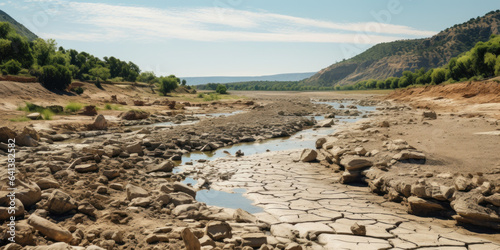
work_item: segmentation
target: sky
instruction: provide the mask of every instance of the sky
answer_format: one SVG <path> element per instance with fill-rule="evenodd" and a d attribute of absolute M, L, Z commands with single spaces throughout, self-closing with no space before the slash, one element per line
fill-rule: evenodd
<path fill-rule="evenodd" d="M 429 37 L 444 29 L 500 8 L 500 2 L 496 0 L 471 1 L 459 0 L 353 0 L 349 1 L 325 0 L 308 1 L 304 0 L 147 0 L 140 1 L 122 0 L 94 0 L 90 1 L 68 0 L 0 0 L 0 8 L 43 39 L 55 39 L 59 46 L 87 52 L 99 57 L 112 56 L 138 64 L 142 71 L 153 71 L 158 75 L 175 75 L 183 77 L 206 76 L 254 76 L 287 73 L 316 72 L 336 62 L 350 58 L 378 43 L 397 40 Z"/>

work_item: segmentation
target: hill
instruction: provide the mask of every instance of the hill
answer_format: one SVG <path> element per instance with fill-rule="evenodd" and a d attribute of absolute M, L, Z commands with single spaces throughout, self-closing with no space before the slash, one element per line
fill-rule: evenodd
<path fill-rule="evenodd" d="M 415 71 L 421 68 L 433 68 L 445 65 L 451 58 L 469 50 L 478 42 L 488 40 L 492 34 L 500 34 L 500 10 L 488 12 L 485 16 L 471 19 L 463 24 L 456 25 L 445 30 L 430 38 L 406 40 L 377 44 L 364 52 L 352 58 L 332 65 L 320 71 L 311 77 L 305 80 L 304 83 L 311 85 L 327 86 L 352 84 L 362 80 L 375 79 L 379 80 L 394 76 L 399 78 L 404 71 Z"/>
<path fill-rule="evenodd" d="M 32 41 L 38 38 L 38 36 L 36 35 L 28 29 L 23 25 L 18 22 L 6 13 L 4 11 L 0 10 L 0 22 L 7 22 L 11 24 L 11 25 L 18 34 L 25 37 L 30 41 Z"/>
<path fill-rule="evenodd" d="M 229 83 L 240 82 L 263 81 L 299 81 L 310 77 L 316 73 L 314 72 L 309 72 L 305 73 L 292 73 L 271 75 L 261 76 L 224 76 L 202 77 L 179 77 L 186 80 L 189 85 L 198 85 L 210 83 Z"/>

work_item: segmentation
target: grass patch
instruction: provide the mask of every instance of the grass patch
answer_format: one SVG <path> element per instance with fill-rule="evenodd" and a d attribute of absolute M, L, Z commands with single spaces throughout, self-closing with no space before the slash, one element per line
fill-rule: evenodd
<path fill-rule="evenodd" d="M 123 109 L 121 105 L 112 104 L 106 103 L 104 107 L 105 110 L 121 110 Z"/>
<path fill-rule="evenodd" d="M 82 109 L 84 105 L 80 103 L 72 102 L 71 102 L 67 105 L 66 105 L 65 109 L 70 111 L 72 112 L 76 112 Z"/>
<path fill-rule="evenodd" d="M 47 109 L 46 109 L 42 111 L 41 114 L 43 119 L 46 120 L 52 120 L 52 118 L 54 115 L 54 114 L 51 110 Z"/>
<path fill-rule="evenodd" d="M 10 119 L 9 120 L 13 122 L 22 122 L 28 121 L 32 120 L 25 116 L 21 116 L 19 117 L 18 117 Z"/>
<path fill-rule="evenodd" d="M 221 99 L 219 95 L 220 94 L 213 93 L 209 93 L 211 94 L 207 94 L 203 96 L 203 100 L 206 101 L 212 101 L 219 100 Z"/>
<path fill-rule="evenodd" d="M 41 113 L 44 109 L 44 108 L 40 106 L 29 102 L 25 102 L 25 106 L 23 107 L 19 106 L 17 109 L 18 111 L 35 112 L 39 112 Z"/>

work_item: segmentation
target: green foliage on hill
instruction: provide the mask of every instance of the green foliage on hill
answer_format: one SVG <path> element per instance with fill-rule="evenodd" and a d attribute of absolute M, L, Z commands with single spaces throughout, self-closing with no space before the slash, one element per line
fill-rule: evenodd
<path fill-rule="evenodd" d="M 399 77 L 391 77 L 384 80 L 377 80 L 373 79 L 360 81 L 353 85 L 341 86 L 336 86 L 336 90 L 353 90 L 376 89 L 386 89 L 403 88 L 414 85 L 434 85 L 446 82 L 454 83 L 453 82 L 469 80 L 478 80 L 491 77 L 500 76 L 500 35 L 492 35 L 490 39 L 486 42 L 479 42 L 470 50 L 457 57 L 453 58 L 443 67 L 426 70 L 422 68 L 415 72 L 407 71 L 403 72 L 403 76 Z"/>
<path fill-rule="evenodd" d="M 492 34 L 500 34 L 500 10 L 492 11 L 481 17 L 473 18 L 464 23 L 455 25 L 442 31 L 434 36 L 429 38 L 421 39 L 403 40 L 378 44 L 365 51 L 351 58 L 332 65 L 322 70 L 310 78 L 305 80 L 306 83 L 313 85 L 328 86 L 353 84 L 363 80 L 375 79 L 379 80 L 391 77 L 401 77 L 405 71 L 410 71 L 415 72 L 422 68 L 430 68 L 441 67 L 446 64 L 453 57 L 455 57 L 469 50 L 478 42 L 483 41 L 487 41 Z"/>
<path fill-rule="evenodd" d="M 18 34 L 23 37 L 26 37 L 28 41 L 32 41 L 38 38 L 37 35 L 36 35 L 24 26 L 11 17 L 6 13 L 4 11 L 0 10 L 0 22 L 5 22 L 10 23 L 12 27 L 16 32 Z"/>
<path fill-rule="evenodd" d="M 330 90 L 334 90 L 334 87 L 329 87 L 314 85 L 306 84 L 302 82 L 296 81 L 253 81 L 249 82 L 243 82 L 222 84 L 212 83 L 207 84 L 203 85 L 197 85 L 197 90 L 216 90 L 219 85 L 225 86 L 229 90 L 255 91 L 310 91 L 319 90 L 323 91 Z"/>

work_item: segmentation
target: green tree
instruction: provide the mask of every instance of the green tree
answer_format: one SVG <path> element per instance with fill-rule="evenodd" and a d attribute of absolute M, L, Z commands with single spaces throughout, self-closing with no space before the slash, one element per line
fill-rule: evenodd
<path fill-rule="evenodd" d="M 157 78 L 154 72 L 152 71 L 147 71 L 140 73 L 140 74 L 137 79 L 137 81 L 146 83 L 151 84 L 152 84 L 155 79 Z"/>
<path fill-rule="evenodd" d="M 97 78 L 98 81 L 101 80 L 105 81 L 111 76 L 110 71 L 110 69 L 101 66 L 97 66 L 99 67 L 94 68 L 89 71 L 90 74 L 96 78 Z"/>
<path fill-rule="evenodd" d="M 33 43 L 33 52 L 35 59 L 37 65 L 41 66 L 50 65 L 52 57 L 55 53 L 56 48 L 56 44 L 55 40 L 51 39 L 45 40 L 38 38 Z"/>
<path fill-rule="evenodd" d="M 220 94 L 227 94 L 227 87 L 225 85 L 219 84 L 216 89 L 216 92 Z"/>
<path fill-rule="evenodd" d="M 184 79 L 182 79 L 182 84 L 180 85 L 185 86 L 187 85 L 187 81 Z"/>
<path fill-rule="evenodd" d="M 166 96 L 169 93 L 174 90 L 178 87 L 178 82 L 175 77 L 176 76 L 172 77 L 168 76 L 170 77 L 160 77 L 158 83 L 160 95 Z"/>
<path fill-rule="evenodd" d="M 436 68 L 431 75 L 432 83 L 435 84 L 439 84 L 445 81 L 446 79 L 446 70 L 443 68 Z"/>
<path fill-rule="evenodd" d="M 42 67 L 42 73 L 39 79 L 42 84 L 43 84 L 45 88 L 49 89 L 58 90 L 65 90 L 71 83 L 71 74 L 69 70 L 64 66 L 57 64 L 55 65 L 47 65 Z"/>
<path fill-rule="evenodd" d="M 16 75 L 20 72 L 21 68 L 21 63 L 13 59 L 12 59 L 8 61 L 1 66 L 2 70 L 9 74 L 14 75 Z"/>

